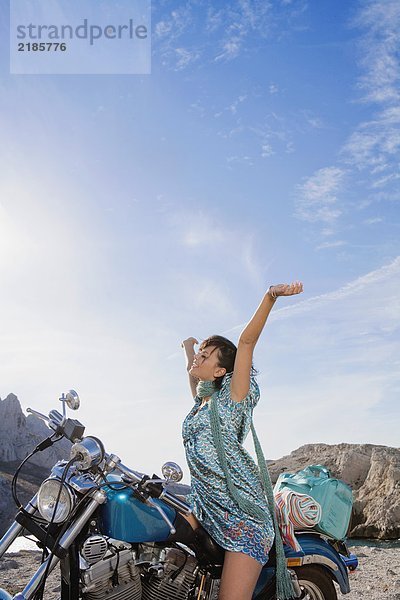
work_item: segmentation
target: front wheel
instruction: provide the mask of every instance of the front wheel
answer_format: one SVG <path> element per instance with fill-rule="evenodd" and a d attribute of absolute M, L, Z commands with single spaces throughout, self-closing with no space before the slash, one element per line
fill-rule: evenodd
<path fill-rule="evenodd" d="M 325 570 L 317 566 L 305 566 L 292 569 L 296 572 L 298 581 L 303 593 L 302 598 L 305 600 L 337 600 L 337 595 L 335 587 L 331 578 Z"/>

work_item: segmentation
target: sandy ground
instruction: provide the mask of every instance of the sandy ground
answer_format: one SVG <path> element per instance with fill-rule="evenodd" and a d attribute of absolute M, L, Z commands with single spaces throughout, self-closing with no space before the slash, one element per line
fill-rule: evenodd
<path fill-rule="evenodd" d="M 359 564 L 356 570 L 349 574 L 351 593 L 344 595 L 338 593 L 338 598 L 345 598 L 349 600 L 400 600 L 400 548 L 390 549 L 386 549 L 374 547 L 360 546 L 354 547 L 349 545 L 349 550 L 358 557 Z"/>
<path fill-rule="evenodd" d="M 360 546 L 354 547 L 350 546 L 350 550 L 358 556 L 359 566 L 356 571 L 350 574 L 350 583 L 352 591 L 344 596 L 338 592 L 338 598 L 345 598 L 349 600 L 400 600 L 400 549 L 385 549 Z M 0 585 L 13 595 L 22 590 L 29 578 L 36 570 L 40 563 L 40 552 L 24 550 L 17 553 L 6 554 L 0 562 Z M 59 596 L 59 572 L 57 567 L 49 578 L 46 588 L 45 600 L 57 600 Z"/>
<path fill-rule="evenodd" d="M 0 561 L 0 586 L 10 593 L 12 596 L 19 592 L 21 592 L 26 584 L 39 567 L 41 562 L 41 552 L 29 550 L 22 550 L 17 553 L 6 553 Z M 59 598 L 60 585 L 59 576 L 59 569 L 56 568 L 49 576 L 45 590 L 44 598 L 47 600 L 55 600 Z"/>

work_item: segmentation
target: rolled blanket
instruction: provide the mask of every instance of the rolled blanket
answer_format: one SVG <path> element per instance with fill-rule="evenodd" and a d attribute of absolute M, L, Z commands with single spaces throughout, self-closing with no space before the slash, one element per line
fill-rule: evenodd
<path fill-rule="evenodd" d="M 310 496 L 294 492 L 289 489 L 284 489 L 274 494 L 276 506 L 276 514 L 282 536 L 286 544 L 290 545 L 296 552 L 301 551 L 301 547 L 294 534 L 294 529 L 310 528 L 318 524 L 322 516 L 322 510 L 320 504 Z"/>

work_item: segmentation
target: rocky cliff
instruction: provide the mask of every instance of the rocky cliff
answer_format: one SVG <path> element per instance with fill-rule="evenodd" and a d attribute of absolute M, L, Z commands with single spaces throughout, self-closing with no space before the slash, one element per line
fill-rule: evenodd
<path fill-rule="evenodd" d="M 353 514 L 350 526 L 349 537 L 388 539 L 395 539 L 400 538 L 400 448 L 396 448 L 369 444 L 351 444 L 344 443 L 336 445 L 318 444 L 309 444 L 302 446 L 288 455 L 274 461 L 268 461 L 268 467 L 273 483 L 281 472 L 293 473 L 311 464 L 321 464 L 330 469 L 331 475 L 344 481 L 352 487 L 354 500 Z"/>
<path fill-rule="evenodd" d="M 26 417 L 23 413 L 18 399 L 14 394 L 10 394 L 3 400 L 0 399 L 0 461 L 5 463 L 18 461 L 21 462 L 26 456 L 30 452 L 34 449 L 37 444 L 52 433 L 42 420 L 32 415 Z M 31 463 L 43 468 L 47 469 L 61 458 L 65 458 L 66 452 L 69 453 L 70 444 L 63 440 L 43 452 L 39 452 L 32 458 Z"/>
<path fill-rule="evenodd" d="M 23 413 L 18 399 L 13 393 L 3 400 L 0 399 L 0 535 L 2 535 L 14 518 L 16 507 L 11 495 L 11 482 L 13 474 L 20 463 L 41 441 L 53 433 L 41 420 L 30 414 L 27 418 Z M 23 468 L 19 479 L 18 498 L 25 505 L 35 492 L 43 479 L 48 476 L 51 468 L 57 460 L 69 458 L 70 442 L 62 440 L 51 447 L 42 452 L 37 453 Z"/>

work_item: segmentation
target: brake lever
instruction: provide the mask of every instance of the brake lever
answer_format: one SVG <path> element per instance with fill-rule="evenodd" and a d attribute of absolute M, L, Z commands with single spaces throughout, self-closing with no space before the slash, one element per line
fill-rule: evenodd
<path fill-rule="evenodd" d="M 33 409 L 29 408 L 27 408 L 25 412 L 30 413 L 44 421 L 48 423 L 50 422 L 50 418 L 45 415 Z"/>
<path fill-rule="evenodd" d="M 163 479 L 148 479 L 141 483 L 141 487 L 144 488 L 145 488 L 150 484 L 155 484 L 159 483 L 164 484 L 162 483 L 167 483 L 167 480 Z"/>
<path fill-rule="evenodd" d="M 170 533 L 175 535 L 176 531 L 176 530 L 174 526 L 162 508 L 156 503 L 154 501 L 152 498 L 148 498 L 146 503 L 153 507 L 157 509 L 161 516 L 170 528 Z"/>

